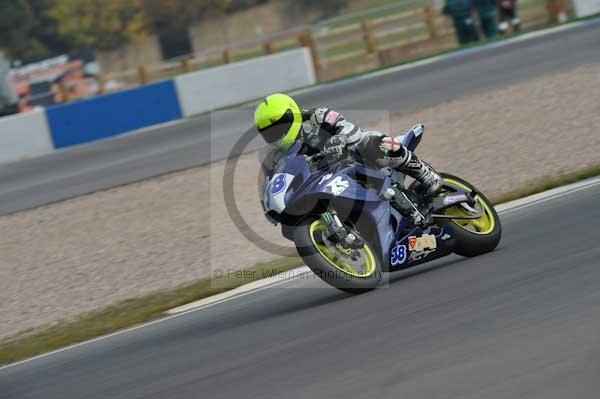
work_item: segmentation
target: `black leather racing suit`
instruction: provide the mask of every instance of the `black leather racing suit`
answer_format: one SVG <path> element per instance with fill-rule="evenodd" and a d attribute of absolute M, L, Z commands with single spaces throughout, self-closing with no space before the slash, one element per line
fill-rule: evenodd
<path fill-rule="evenodd" d="M 305 145 L 317 151 L 329 150 L 338 148 L 340 153 L 343 148 L 381 167 L 390 167 L 416 179 L 424 186 L 428 194 L 434 194 L 441 188 L 442 182 L 441 176 L 425 162 L 420 161 L 416 155 L 405 147 L 397 138 L 388 136 L 376 131 L 362 131 L 358 126 L 347 120 L 338 112 L 325 108 L 317 108 L 302 111 L 303 121 L 301 132 L 301 139 Z"/>

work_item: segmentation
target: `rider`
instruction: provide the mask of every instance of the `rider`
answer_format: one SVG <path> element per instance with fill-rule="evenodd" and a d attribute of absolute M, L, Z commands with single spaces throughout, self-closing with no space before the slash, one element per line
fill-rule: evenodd
<path fill-rule="evenodd" d="M 390 167 L 415 179 L 420 183 L 423 193 L 427 196 L 431 197 L 435 196 L 442 186 L 442 177 L 429 165 L 421 160 L 401 143 L 399 139 L 385 135 L 379 132 L 363 132 L 359 127 L 347 120 L 338 112 L 325 108 L 319 108 L 308 110 L 302 110 L 292 98 L 284 94 L 272 94 L 264 99 L 257 107 L 255 113 L 255 124 L 260 134 L 266 142 L 281 151 L 287 151 L 297 140 L 301 140 L 308 150 L 321 151 L 333 156 L 343 156 L 345 149 L 381 167 Z"/>

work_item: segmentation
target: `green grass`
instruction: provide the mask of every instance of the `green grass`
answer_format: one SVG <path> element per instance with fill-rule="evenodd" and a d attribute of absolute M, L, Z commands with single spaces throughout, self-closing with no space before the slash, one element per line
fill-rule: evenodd
<path fill-rule="evenodd" d="M 126 300 L 100 310 L 83 315 L 75 320 L 66 322 L 22 336 L 17 336 L 0 342 L 0 365 L 13 362 L 113 332 L 158 318 L 167 310 L 204 298 L 221 293 L 260 279 L 300 266 L 303 262 L 296 255 L 253 266 L 242 275 L 200 280 L 173 290 L 147 295 L 139 298 Z M 578 171 L 541 179 L 516 190 L 494 198 L 494 203 L 498 204 L 544 191 L 591 177 L 600 175 L 600 163 Z"/>
<path fill-rule="evenodd" d="M 241 275 L 234 275 L 211 279 L 207 278 L 172 290 L 156 293 L 133 299 L 126 300 L 96 311 L 85 314 L 74 320 L 65 322 L 27 334 L 9 338 L 0 342 L 0 364 L 10 363 L 113 332 L 158 318 L 167 310 L 204 298 L 215 295 L 276 274 L 302 265 L 301 259 L 295 255 L 256 265 Z"/>
<path fill-rule="evenodd" d="M 493 199 L 494 204 L 498 204 L 507 202 L 545 191 L 582 180 L 600 175 L 600 164 L 596 164 L 577 171 L 563 174 L 557 176 L 544 178 L 535 180 L 531 184 L 525 185 L 517 189 L 501 195 Z"/>

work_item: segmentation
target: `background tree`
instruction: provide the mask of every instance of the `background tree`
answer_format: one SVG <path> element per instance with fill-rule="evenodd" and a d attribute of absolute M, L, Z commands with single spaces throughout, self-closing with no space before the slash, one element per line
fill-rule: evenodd
<path fill-rule="evenodd" d="M 226 13 L 249 7 L 258 3 L 264 2 L 267 0 L 143 0 L 143 10 L 154 32 L 158 35 L 163 57 L 167 59 L 192 53 L 191 43 L 188 30 L 189 26 L 205 18 L 220 16 Z"/>
<path fill-rule="evenodd" d="M 216 16 L 237 11 L 251 7 L 255 5 L 267 2 L 269 0 L 143 0 L 142 2 L 144 11 L 156 32 L 159 33 L 165 30 L 171 30 L 189 27 L 193 23 L 207 17 Z"/>
<path fill-rule="evenodd" d="M 42 44 L 49 51 L 50 55 L 57 55 L 69 53 L 72 49 L 68 42 L 59 34 L 57 21 L 49 15 L 49 11 L 54 7 L 56 0 L 26 0 L 29 4 L 35 22 L 30 31 L 30 36 L 34 38 Z"/>
<path fill-rule="evenodd" d="M 191 23 L 199 21 L 203 18 L 230 13 L 246 9 L 256 5 L 268 2 L 268 0 L 142 0 L 144 11 L 154 27 L 158 30 L 174 28 L 176 26 L 183 26 L 188 27 Z"/>
<path fill-rule="evenodd" d="M 196 17 L 199 11 L 196 6 L 197 0 L 143 0 L 143 9 L 152 31 L 158 35 L 161 51 L 164 58 L 167 59 L 190 53 L 191 51 L 191 45 L 187 30 L 189 26 Z"/>
<path fill-rule="evenodd" d="M 28 61 L 84 49 L 112 50 L 142 38 L 151 31 L 158 34 L 165 58 L 188 54 L 191 50 L 188 32 L 189 25 L 200 22 L 204 19 L 221 16 L 243 10 L 263 3 L 282 0 L 0 0 L 0 49 L 4 50 L 10 58 Z M 307 9 L 320 11 L 322 17 L 330 16 L 345 6 L 349 0 L 287 0 L 296 12 L 306 12 Z"/>
<path fill-rule="evenodd" d="M 43 45 L 33 38 L 30 37 L 30 32 L 35 23 L 34 16 L 31 8 L 27 1 L 24 0 L 0 1 L 0 46 L 12 59 L 29 58 L 46 55 L 48 51 Z"/>
<path fill-rule="evenodd" d="M 110 50 L 118 48 L 126 44 L 143 38 L 147 33 L 147 26 L 145 17 L 141 7 L 141 0 L 56 0 L 49 14 L 57 23 L 59 34 L 76 49 L 94 48 L 100 50 Z"/>
<path fill-rule="evenodd" d="M 49 15 L 49 11 L 54 7 L 56 0 L 1 0 L 0 5 L 0 48 L 4 50 L 10 58 L 26 61 L 33 61 L 44 58 L 70 52 L 72 48 L 66 40 L 62 37 L 58 31 L 57 21 Z"/>

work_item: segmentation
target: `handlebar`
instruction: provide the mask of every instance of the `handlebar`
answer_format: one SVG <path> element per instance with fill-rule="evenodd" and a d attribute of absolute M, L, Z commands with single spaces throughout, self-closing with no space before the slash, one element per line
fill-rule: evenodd
<path fill-rule="evenodd" d="M 318 153 L 311 156 L 305 156 L 306 161 L 310 163 L 311 162 L 320 160 L 327 157 L 331 157 L 332 160 L 335 160 L 343 158 L 343 156 L 338 156 L 338 155 L 334 153 L 330 153 L 323 151 Z"/>
<path fill-rule="evenodd" d="M 319 160 L 326 157 L 329 154 L 322 152 L 320 152 L 311 156 L 305 156 L 306 161 L 310 163 L 311 162 Z"/>

